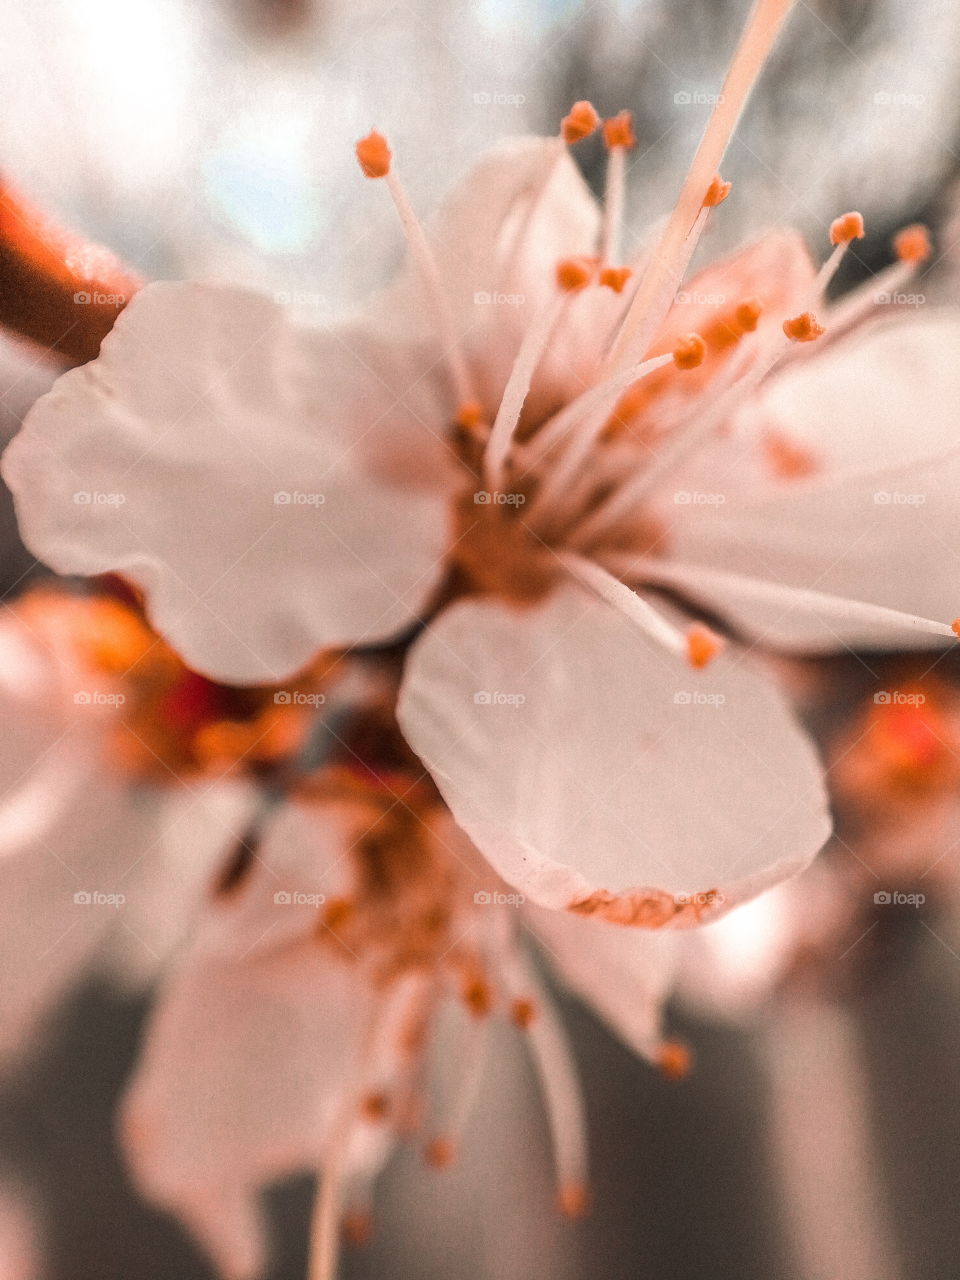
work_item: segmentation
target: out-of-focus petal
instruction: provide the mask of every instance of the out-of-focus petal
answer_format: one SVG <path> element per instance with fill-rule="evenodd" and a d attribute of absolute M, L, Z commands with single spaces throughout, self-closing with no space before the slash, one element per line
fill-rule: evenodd
<path fill-rule="evenodd" d="M 71 687 L 71 677 L 20 623 L 7 619 L 0 627 L 0 892 L 0 1059 L 12 1060 L 32 1049 L 38 1025 L 67 987 L 81 977 L 108 933 L 116 926 L 124 894 L 123 873 L 154 840 L 153 808 L 112 775 L 106 759 L 106 725 L 88 690 Z"/>
<path fill-rule="evenodd" d="M 135 1179 L 146 1193 L 188 1223 L 227 1277 L 238 1280 L 260 1274 L 265 1260 L 256 1198 L 262 1185 L 293 1170 L 320 1168 L 338 1104 L 355 1082 L 358 1052 L 375 997 L 356 969 L 319 941 L 321 922 L 319 895 L 335 895 L 348 882 L 339 828 L 313 811 L 286 805 L 274 819 L 242 880 L 212 900 L 191 948 L 160 999 L 124 1109 L 124 1142 Z"/>
<path fill-rule="evenodd" d="M 453 814 L 501 875 L 539 904 L 640 924 L 689 923 L 743 900 L 808 864 L 830 832 L 823 787 L 814 752 L 774 688 L 753 670 L 744 655 L 728 651 L 699 673 L 649 637 L 615 607 L 570 584 L 535 606 L 519 609 L 486 599 L 460 601 L 445 611 L 416 643 L 409 660 L 398 712 L 405 735 L 429 768 Z"/>

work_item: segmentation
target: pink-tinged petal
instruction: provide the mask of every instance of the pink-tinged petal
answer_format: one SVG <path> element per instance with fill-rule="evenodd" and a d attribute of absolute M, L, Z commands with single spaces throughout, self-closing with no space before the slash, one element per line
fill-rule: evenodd
<path fill-rule="evenodd" d="M 324 364 L 315 344 L 287 325 L 281 308 L 253 294 L 207 286 L 151 285 L 134 298 L 105 342 L 99 359 L 64 376 L 36 405 L 4 458 L 4 475 L 15 494 L 21 530 L 32 551 L 63 573 L 122 572 L 145 591 L 152 621 L 195 668 L 213 677 L 237 683 L 275 681 L 303 666 L 319 648 L 384 641 L 415 620 L 435 585 L 446 532 L 446 505 L 442 493 L 389 485 L 371 474 L 357 445 L 358 423 L 374 427 L 383 411 L 378 380 L 331 342 Z M 413 420 L 409 411 L 398 408 L 397 430 Z"/>
<path fill-rule="evenodd" d="M 495 411 L 525 329 L 555 294 L 555 265 L 562 258 L 595 253 L 600 224 L 600 211 L 577 167 L 560 139 L 528 136 L 503 140 L 492 147 L 457 185 L 427 226 L 442 281 L 451 301 L 464 348 L 488 410 Z M 366 321 L 397 338 L 431 340 L 436 336 L 418 273 L 411 264 L 366 314 Z M 606 326 L 596 323 L 591 330 L 581 329 L 579 347 L 572 332 L 567 349 L 581 357 L 585 341 L 592 350 L 606 337 Z M 602 290 L 611 321 L 619 304 L 610 290 Z M 561 363 L 557 370 L 570 376 Z"/>
<path fill-rule="evenodd" d="M 245 782 L 218 779 L 210 782 L 196 781 L 141 797 L 140 804 L 152 806 L 149 847 L 131 850 L 125 860 L 122 878 L 126 899 L 119 929 L 113 931 L 103 958 L 114 981 L 136 989 L 153 980 L 185 941 L 203 906 L 212 880 L 219 874 L 224 860 L 248 832 L 249 824 L 262 800 L 256 788 Z"/>
<path fill-rule="evenodd" d="M 263 1240 L 256 1205 L 261 1186 L 295 1170 L 316 1171 L 322 1163 L 335 1114 L 356 1073 L 356 1058 L 375 995 L 358 970 L 321 942 L 321 895 L 336 896 L 348 882 L 341 831 L 335 820 L 293 805 L 284 807 L 273 820 L 244 875 L 213 898 L 182 964 L 161 995 L 124 1108 L 123 1131 L 128 1159 L 138 1185 L 147 1195 L 182 1218 L 207 1248 L 224 1274 L 239 1280 L 260 1274 L 263 1264 Z"/>
<path fill-rule="evenodd" d="M 741 429 L 771 430 L 809 454 L 819 468 L 806 478 L 778 479 L 772 475 L 749 494 L 726 483 L 723 473 L 702 484 L 722 493 L 722 500 L 675 506 L 668 547 L 677 561 L 880 606 L 947 624 L 960 613 L 960 449 L 955 436 L 960 407 L 960 368 L 949 354 L 960 345 L 960 318 L 945 315 L 886 324 L 843 340 L 780 374 Z M 872 647 L 903 647 L 905 636 L 880 625 L 871 635 L 862 615 L 851 615 L 849 628 L 835 618 L 836 647 L 854 643 Z M 940 637 L 916 636 L 916 647 L 944 643 Z M 815 647 L 829 647 L 825 633 Z"/>
<path fill-rule="evenodd" d="M 730 907 L 799 870 L 810 861 L 830 833 L 823 784 L 814 752 L 776 691 L 736 651 L 723 653 L 704 671 L 694 671 L 613 605 L 572 584 L 558 589 L 538 605 L 518 610 L 492 599 L 462 600 L 445 611 L 414 644 L 397 710 L 404 734 L 428 767 L 455 817 L 500 874 L 536 903 L 640 925 L 687 924 Z"/>
<path fill-rule="evenodd" d="M 792 229 L 778 227 L 727 257 L 713 263 L 683 283 L 653 350 L 670 350 L 678 337 L 693 331 L 705 333 L 740 303 L 754 298 L 761 303 L 761 324 L 777 327 L 785 317 L 795 314 L 802 306 L 815 280 L 816 271 L 802 237 Z"/>
<path fill-rule="evenodd" d="M 530 905 L 524 908 L 524 921 L 562 982 L 604 1018 L 629 1047 L 653 1061 L 661 1042 L 662 1008 L 670 993 L 677 964 L 680 935 L 673 931 L 650 932 L 624 929 L 604 920 L 583 919 Z"/>
<path fill-rule="evenodd" d="M 637 580 L 678 591 L 695 604 L 714 613 L 735 630 L 771 646 L 794 652 L 829 652 L 843 647 L 912 649 L 956 640 L 948 624 L 901 613 L 884 607 L 709 568 L 649 560 L 637 574 Z"/>

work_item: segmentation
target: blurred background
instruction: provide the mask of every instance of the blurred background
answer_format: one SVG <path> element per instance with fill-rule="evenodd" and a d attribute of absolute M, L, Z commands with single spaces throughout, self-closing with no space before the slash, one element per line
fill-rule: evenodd
<path fill-rule="evenodd" d="M 541 1104 L 516 1038 L 506 1032 L 478 1104 L 462 1166 L 441 1175 L 423 1169 L 414 1151 L 395 1160 L 385 1174 L 375 1240 L 347 1255 L 345 1275 L 388 1280 L 665 1277 L 686 1280 L 956 1280 L 960 1267 L 956 1189 L 960 1182 L 960 951 L 954 809 L 905 862 L 839 788 L 840 835 L 815 876 L 788 904 L 791 928 L 755 912 L 694 956 L 669 1020 L 693 1051 L 696 1069 L 680 1084 L 660 1079 L 578 1004 L 564 998 L 591 1116 L 593 1214 L 575 1225 L 555 1217 Z M 386 278 L 401 254 L 391 210 L 358 174 L 351 146 L 373 126 L 388 134 L 416 207 L 427 211 L 493 139 L 528 130 L 552 133 L 574 99 L 589 97 L 604 115 L 631 109 L 640 143 L 630 158 L 627 232 L 636 236 L 669 210 L 747 11 L 745 0 L 407 0 L 0 0 L 0 177 L 29 202 L 149 278 L 220 278 L 288 295 L 306 323 L 328 324 Z M 921 285 L 925 304 L 958 299 L 956 182 L 960 172 L 960 0 L 814 0 L 798 5 L 723 167 L 735 188 L 704 251 L 711 255 L 777 222 L 799 226 L 820 256 L 830 219 L 851 207 L 863 211 L 869 234 L 849 256 L 839 290 L 887 263 L 894 229 L 921 218 L 937 231 L 937 252 Z M 106 941 L 101 963 L 82 974 L 26 1064 L 7 1074 L 0 1097 L 0 1274 L 13 1280 L 200 1280 L 210 1273 L 177 1226 L 135 1198 L 115 1149 L 113 1110 L 134 1060 L 151 984 L 124 976 Z M 905 668 L 865 656 L 785 671 L 828 756 L 844 756 L 870 730 L 861 710 Z M 0 335 L 0 428 L 5 438 L 64 365 L 40 345 Z M 310 1186 L 303 1181 L 272 1193 L 277 1280 L 304 1276 Z M 43 573 L 20 546 L 6 496 L 0 515 L 0 582 L 8 600 Z M 937 698 L 954 733 L 956 672 L 939 663 Z M 922 906 L 878 901 L 896 864 L 898 889 L 925 897 Z M 592 183 L 600 182 L 600 147 L 579 156 Z M 953 737 L 937 728 L 937 742 L 957 760 Z M 926 829 L 914 809 L 903 831 Z M 929 682 L 929 660 L 909 677 Z M 13 287 L 0 256 L 0 289 Z"/>

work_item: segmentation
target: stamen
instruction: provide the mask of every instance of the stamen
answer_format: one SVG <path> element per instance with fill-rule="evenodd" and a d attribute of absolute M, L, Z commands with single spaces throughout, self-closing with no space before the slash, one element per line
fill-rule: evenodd
<path fill-rule="evenodd" d="M 607 287 L 617 294 L 621 293 L 626 284 L 633 274 L 629 267 L 614 267 L 606 266 L 600 271 L 599 280 L 600 285 Z"/>
<path fill-rule="evenodd" d="M 863 238 L 865 233 L 863 216 L 857 212 L 851 211 L 834 220 L 830 227 L 830 241 L 835 247 L 817 275 L 812 292 L 815 303 L 822 302 L 825 294 L 853 240 Z"/>
<path fill-rule="evenodd" d="M 619 364 L 642 357 L 660 324 L 664 305 L 668 306 L 677 286 L 673 282 L 678 267 L 686 255 L 686 243 L 702 213 L 703 196 L 719 169 L 723 154 L 753 86 L 792 6 L 792 0 L 756 0 L 718 98 L 717 103 L 673 210 L 611 352 L 610 363 Z"/>
<path fill-rule="evenodd" d="M 690 370 L 698 367 L 702 364 L 706 354 L 706 344 L 703 338 L 697 333 L 692 333 L 676 341 L 672 356 L 674 364 L 679 370 Z"/>
<path fill-rule="evenodd" d="M 596 131 L 600 123 L 600 116 L 591 103 L 585 99 L 574 103 L 570 111 L 561 124 L 561 136 L 566 144 L 571 145 L 589 136 Z"/>
<path fill-rule="evenodd" d="M 528 1030 L 537 1014 L 535 1002 L 528 998 L 517 998 L 512 1001 L 510 1012 L 511 1020 L 520 1030 Z"/>
<path fill-rule="evenodd" d="M 469 432 L 474 432 L 484 424 L 484 409 L 478 402 L 465 402 L 459 406 L 454 417 L 454 425 L 460 427 Z"/>
<path fill-rule="evenodd" d="M 754 332 L 758 325 L 763 309 L 762 304 L 758 298 L 748 298 L 739 303 L 735 309 L 734 316 L 736 323 L 743 332 Z"/>
<path fill-rule="evenodd" d="M 832 222 L 830 229 L 830 241 L 835 246 L 848 245 L 853 239 L 862 239 L 865 234 L 864 220 L 859 212 L 851 211 L 839 217 Z"/>
<path fill-rule="evenodd" d="M 607 141 L 608 153 L 603 208 L 603 218 L 601 238 L 601 259 L 606 266 L 619 261 L 621 251 L 620 244 L 625 195 L 625 169 L 626 143 L 611 144 L 608 138 L 608 126 L 613 122 L 607 121 L 604 125 L 604 136 Z"/>
<path fill-rule="evenodd" d="M 381 1123 L 388 1117 L 390 1110 L 389 1098 L 383 1091 L 375 1091 L 366 1094 L 361 1100 L 360 1113 L 365 1120 L 370 1123 Z"/>
<path fill-rule="evenodd" d="M 385 177 L 391 168 L 392 153 L 385 137 L 377 131 L 372 131 L 357 143 L 355 149 L 357 158 L 363 172 L 368 178 L 375 179 Z"/>
<path fill-rule="evenodd" d="M 461 993 L 464 1003 L 471 1014 L 476 1018 L 486 1018 L 492 1010 L 493 1000 L 491 989 L 489 984 L 481 975 L 472 975 L 464 982 Z"/>
<path fill-rule="evenodd" d="M 547 348 L 555 330 L 576 290 L 562 292 L 540 314 L 526 331 L 516 357 L 485 449 L 483 463 L 485 483 L 492 493 L 503 489 L 505 464 L 535 372 Z"/>
<path fill-rule="evenodd" d="M 784 321 L 782 327 L 784 335 L 793 342 L 804 343 L 816 340 L 825 333 L 824 327 L 820 325 L 813 314 L 809 311 Z"/>
<path fill-rule="evenodd" d="M 692 1059 L 689 1047 L 679 1041 L 665 1041 L 659 1048 L 657 1055 L 657 1067 L 666 1079 L 673 1081 L 679 1081 L 683 1079 L 689 1074 Z"/>
<path fill-rule="evenodd" d="M 703 669 L 714 659 L 724 646 L 724 640 L 704 624 L 696 623 L 690 626 L 686 635 L 688 663 L 695 669 Z"/>
<path fill-rule="evenodd" d="M 390 150 L 385 138 L 377 132 L 373 132 L 356 144 L 356 155 L 363 171 L 368 177 L 385 178 L 405 235 L 410 253 L 418 269 L 426 291 L 428 302 L 433 311 L 437 336 L 450 372 L 456 396 L 460 403 L 477 401 L 471 376 L 461 349 L 453 309 L 442 281 L 437 261 L 421 224 L 396 173 Z"/>
<path fill-rule="evenodd" d="M 575 1218 L 584 1211 L 587 1203 L 587 1144 L 584 1106 L 576 1068 L 562 1021 L 549 994 L 531 965 L 516 946 L 511 946 L 503 974 L 517 994 L 533 991 L 540 1015 L 528 1027 L 527 1040 L 541 1083 L 552 1139 L 559 1203 L 564 1212 Z"/>
<path fill-rule="evenodd" d="M 735 410 L 745 394 L 760 382 L 781 357 L 782 351 L 776 347 L 762 361 L 757 361 L 735 377 L 732 372 L 727 387 L 689 427 L 656 455 L 647 469 L 632 478 L 619 489 L 601 506 L 594 509 L 580 522 L 573 544 L 580 550 L 587 548 L 617 524 L 624 516 L 631 517 L 672 471 L 717 430 Z"/>
<path fill-rule="evenodd" d="M 626 110 L 622 110 L 617 116 L 606 119 L 603 123 L 603 136 L 606 147 L 611 151 L 619 149 L 624 150 L 636 146 L 636 139 L 632 125 L 632 114 Z"/>
<path fill-rule="evenodd" d="M 452 1139 L 444 1136 L 439 1136 L 430 1140 L 424 1148 L 424 1160 L 431 1168 L 442 1169 L 450 1167 L 455 1162 L 457 1153 L 456 1147 Z"/>
<path fill-rule="evenodd" d="M 443 1105 L 446 1112 L 436 1127 L 436 1134 L 426 1145 L 423 1152 L 426 1163 L 437 1170 L 450 1167 L 455 1161 L 477 1097 L 485 1068 L 489 1037 L 489 1019 L 471 1020 L 463 1035 L 459 1065 L 460 1073 L 452 1091 Z"/>
<path fill-rule="evenodd" d="M 589 1200 L 587 1188 L 583 1183 L 570 1183 L 559 1186 L 557 1195 L 558 1203 L 562 1213 L 569 1218 L 576 1220 L 585 1216 L 588 1210 Z"/>
<path fill-rule="evenodd" d="M 340 1237 L 340 1222 L 349 1148 L 357 1121 L 361 1089 L 348 1088 L 337 1110 L 322 1170 L 311 1223 L 311 1253 L 308 1270 L 308 1280 L 335 1280 Z M 362 1078 L 369 1068 L 384 1009 L 384 1001 L 378 1000 L 371 1011 L 361 1042 L 356 1061 L 356 1075 Z"/>
<path fill-rule="evenodd" d="M 831 337 L 842 332 L 868 314 L 880 303 L 886 301 L 902 289 L 922 264 L 930 257 L 932 250 L 929 233 L 923 224 L 915 224 L 901 230 L 894 239 L 893 246 L 897 261 L 880 272 L 871 280 L 850 291 L 841 301 L 830 309 L 828 316 Z M 826 272 L 829 262 L 821 271 L 821 276 Z"/>
<path fill-rule="evenodd" d="M 342 1229 L 344 1237 L 349 1244 L 355 1247 L 363 1247 L 370 1243 L 373 1233 L 373 1220 L 372 1213 L 365 1209 L 354 1208 L 344 1213 L 342 1220 Z"/>
<path fill-rule="evenodd" d="M 950 625 L 951 629 L 956 636 L 960 639 L 960 618 L 953 620 Z"/>
<path fill-rule="evenodd" d="M 596 262 L 592 259 L 580 256 L 563 259 L 557 263 L 555 274 L 558 287 L 564 292 L 577 292 L 585 288 L 593 279 L 596 269 Z"/>
<path fill-rule="evenodd" d="M 572 552 L 562 552 L 560 558 L 573 575 L 586 587 L 636 625 L 646 638 L 651 639 L 678 656 L 687 657 L 689 652 L 687 638 L 643 598 L 615 578 L 597 564 Z"/>
<path fill-rule="evenodd" d="M 731 182 L 725 181 L 717 174 L 711 182 L 703 199 L 702 204 L 704 208 L 712 208 L 717 206 L 728 197 L 732 188 Z"/>
<path fill-rule="evenodd" d="M 531 465 L 536 466 L 562 441 L 574 427 L 578 427 L 562 457 L 545 475 L 527 514 L 527 522 L 532 522 L 566 493 L 572 480 L 578 473 L 584 460 L 605 427 L 611 409 L 623 391 L 657 370 L 673 362 L 673 354 L 666 354 L 648 360 L 624 370 L 583 393 L 554 416 L 534 439 L 534 455 Z"/>
<path fill-rule="evenodd" d="M 932 246 L 929 233 L 926 227 L 921 224 L 915 224 L 902 229 L 896 236 L 893 243 L 895 254 L 901 262 L 909 262 L 915 264 L 919 264 L 928 260 L 932 253 Z"/>
<path fill-rule="evenodd" d="M 809 449 L 792 441 L 783 431 L 768 428 L 763 434 L 761 442 L 767 460 L 774 473 L 778 478 L 790 480 L 801 479 L 816 473 L 819 468 L 819 462 L 815 454 Z"/>

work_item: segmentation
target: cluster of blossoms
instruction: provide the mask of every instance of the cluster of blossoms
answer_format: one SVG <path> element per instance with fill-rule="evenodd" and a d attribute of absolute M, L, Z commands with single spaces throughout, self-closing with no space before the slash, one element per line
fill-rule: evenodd
<path fill-rule="evenodd" d="M 745 33 L 711 123 L 666 227 L 636 254 L 620 251 L 630 117 L 602 121 L 610 165 L 602 209 L 588 191 L 568 150 L 602 123 L 590 103 L 576 103 L 556 137 L 512 139 L 489 152 L 426 228 L 417 220 L 384 137 L 373 132 L 356 147 L 362 173 L 389 188 L 410 247 L 410 265 L 357 319 L 326 331 L 298 329 L 271 300 L 224 287 L 154 283 L 136 293 L 92 362 L 65 375 L 35 407 L 2 463 L 28 547 L 59 573 L 96 579 L 92 596 L 47 592 L 22 600 L 3 625 L 9 680 L 2 838 L 10 883 L 46 848 L 79 865 L 84 833 L 104 865 L 103 813 L 145 818 L 146 797 L 169 791 L 188 813 L 206 813 L 206 839 L 192 841 L 191 939 L 162 994 L 124 1111 L 124 1140 L 139 1184 L 189 1224 L 231 1280 L 263 1269 L 258 1189 L 291 1169 L 320 1169 L 313 1278 L 332 1276 L 341 1222 L 363 1231 L 377 1174 L 398 1137 L 420 1128 L 433 1164 L 453 1158 L 490 1016 L 504 1014 L 525 1032 L 542 1075 L 564 1208 L 577 1213 L 587 1194 L 582 1109 L 563 1033 L 526 940 L 537 940 L 566 984 L 591 1002 L 637 1051 L 676 1074 L 684 1062 L 659 1025 L 688 927 L 707 923 L 807 867 L 830 834 L 825 785 L 815 751 L 759 653 L 944 647 L 958 594 L 933 552 L 957 532 L 957 315 L 878 317 L 877 296 L 895 294 L 930 253 L 922 227 L 902 232 L 888 272 L 834 304 L 826 290 L 863 221 L 847 213 L 829 228 L 833 251 L 818 269 L 798 235 L 780 228 L 683 283 L 703 232 L 731 189 L 716 172 L 739 109 L 790 5 L 761 0 Z M 440 1009 L 462 1011 L 458 1088 L 425 1117 L 422 1062 Z M 926 494 L 921 511 L 875 500 L 893 488 Z M 109 837 L 115 875 L 130 851 L 120 828 Z M 479 296 L 522 298 L 518 306 L 477 305 Z"/>

